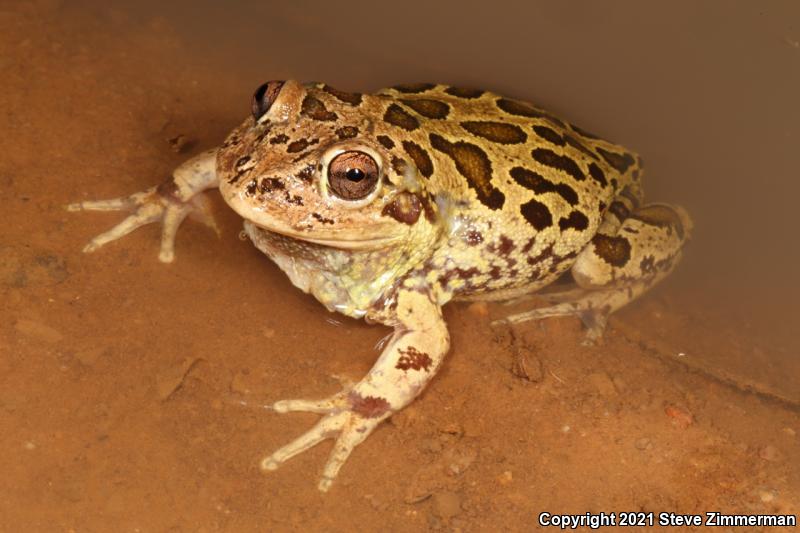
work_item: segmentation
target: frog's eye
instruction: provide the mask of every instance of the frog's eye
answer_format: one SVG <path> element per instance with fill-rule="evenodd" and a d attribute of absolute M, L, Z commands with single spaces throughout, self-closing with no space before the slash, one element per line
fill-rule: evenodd
<path fill-rule="evenodd" d="M 380 167 L 372 156 L 362 151 L 353 150 L 340 153 L 331 160 L 328 165 L 328 189 L 338 197 L 345 200 L 360 200 L 365 198 L 377 188 L 380 176 Z"/>
<path fill-rule="evenodd" d="M 285 81 L 270 81 L 263 84 L 257 88 L 253 96 L 251 106 L 253 117 L 257 121 L 268 111 L 277 98 Z"/>

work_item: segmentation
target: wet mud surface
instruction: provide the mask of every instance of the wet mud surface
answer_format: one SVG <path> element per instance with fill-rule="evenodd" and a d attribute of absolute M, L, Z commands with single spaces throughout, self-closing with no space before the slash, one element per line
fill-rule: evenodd
<path fill-rule="evenodd" d="M 255 68 L 230 66 L 198 56 L 168 16 L 131 14 L 123 9 L 53 2 L 10 2 L 0 7 L 3 131 L 0 141 L 0 309 L 0 531 L 114 531 L 531 530 L 540 512 L 634 511 L 800 513 L 800 365 L 791 325 L 799 318 L 791 301 L 773 296 L 797 290 L 737 292 L 735 283 L 721 288 L 700 275 L 712 262 L 693 250 L 704 245 L 702 230 L 675 276 L 613 317 L 602 345 L 583 347 L 581 321 L 567 317 L 506 328 L 489 324 L 516 309 L 498 304 L 452 304 L 445 309 L 453 346 L 443 368 L 419 400 L 384 424 L 354 452 L 328 495 L 315 487 L 331 444 L 322 444 L 269 475 L 258 470 L 260 458 L 308 429 L 318 417 L 307 414 L 276 415 L 262 406 L 282 398 L 327 396 L 366 373 L 379 353 L 373 347 L 390 330 L 331 314 L 298 289 L 249 243 L 236 238 L 242 223 L 215 194 L 211 196 L 221 236 L 190 220 L 179 230 L 175 264 L 157 262 L 158 227 L 146 227 L 90 255 L 79 252 L 87 240 L 120 220 L 115 213 L 69 213 L 62 207 L 69 202 L 127 194 L 157 183 L 185 158 L 217 143 L 247 112 Z M 277 75 L 294 74 L 287 65 Z"/>

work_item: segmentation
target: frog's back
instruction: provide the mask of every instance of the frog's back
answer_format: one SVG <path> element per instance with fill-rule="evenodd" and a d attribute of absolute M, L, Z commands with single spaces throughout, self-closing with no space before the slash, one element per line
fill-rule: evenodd
<path fill-rule="evenodd" d="M 420 84 L 384 89 L 364 103 L 373 107 L 374 131 L 382 145 L 399 155 L 393 162 L 402 166 L 402 159 L 413 161 L 434 197 L 449 228 L 447 245 L 442 247 L 432 266 L 454 292 L 464 294 L 546 284 L 566 269 L 574 257 L 594 235 L 612 201 L 625 188 L 639 192 L 640 160 L 633 152 L 588 133 L 532 105 L 486 91 L 463 89 L 444 85 Z"/>

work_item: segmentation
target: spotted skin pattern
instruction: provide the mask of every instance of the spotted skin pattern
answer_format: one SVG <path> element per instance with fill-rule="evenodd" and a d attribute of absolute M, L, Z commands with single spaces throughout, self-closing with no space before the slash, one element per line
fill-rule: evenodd
<path fill-rule="evenodd" d="M 608 314 L 645 292 L 675 268 L 691 230 L 691 220 L 680 207 L 643 203 L 641 159 L 635 154 L 572 125 L 531 104 L 481 90 L 425 83 L 396 86 L 370 94 L 343 91 L 324 84 L 303 84 L 291 81 L 266 83 L 254 94 L 252 113 L 219 147 L 182 164 L 167 183 L 122 199 L 74 204 L 72 210 L 129 210 L 134 212 L 116 227 L 92 240 L 85 250 L 90 252 L 142 225 L 160 220 L 163 224 L 161 260 L 172 261 L 175 231 L 188 213 L 203 215 L 211 226 L 201 192 L 218 187 L 226 203 L 243 218 L 246 236 L 284 271 L 295 286 L 313 295 L 330 310 L 394 327 L 394 333 L 368 376 L 340 393 L 322 400 L 286 400 L 273 403 L 275 412 L 306 411 L 323 415 L 315 427 L 262 460 L 261 467 L 270 471 L 323 440 L 335 437 L 334 447 L 324 469 L 320 489 L 327 491 L 351 452 L 384 420 L 410 403 L 435 375 L 450 345 L 441 309 L 449 300 L 497 300 L 515 298 L 540 290 L 570 271 L 573 284 L 563 291 L 547 293 L 548 306 L 502 319 L 511 323 L 557 315 L 577 315 L 588 325 L 587 339 L 597 341 Z"/>

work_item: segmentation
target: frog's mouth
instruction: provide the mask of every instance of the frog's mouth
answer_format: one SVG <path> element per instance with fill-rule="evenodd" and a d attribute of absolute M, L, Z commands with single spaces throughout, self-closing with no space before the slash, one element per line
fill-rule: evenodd
<path fill-rule="evenodd" d="M 405 234 L 398 232 L 398 227 L 387 222 L 375 221 L 361 225 L 355 230 L 349 228 L 325 227 L 320 227 L 320 222 L 313 219 L 318 224 L 314 224 L 305 216 L 296 220 L 287 218 L 273 216 L 266 207 L 254 206 L 248 202 L 243 202 L 239 197 L 235 196 L 228 201 L 230 206 L 245 220 L 262 230 L 299 240 L 327 247 L 352 250 L 372 250 L 391 247 L 396 245 L 403 240 Z"/>
<path fill-rule="evenodd" d="M 347 250 L 373 250 L 387 248 L 396 245 L 398 238 L 385 238 L 387 237 L 367 239 L 363 238 L 356 239 L 340 235 L 332 238 L 316 235 L 303 234 L 303 233 L 286 229 L 260 225 L 250 220 L 246 220 L 245 225 L 263 232 L 278 234 L 292 239 L 326 247 Z"/>

